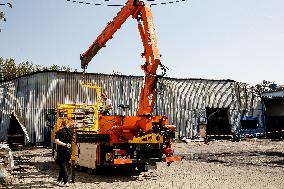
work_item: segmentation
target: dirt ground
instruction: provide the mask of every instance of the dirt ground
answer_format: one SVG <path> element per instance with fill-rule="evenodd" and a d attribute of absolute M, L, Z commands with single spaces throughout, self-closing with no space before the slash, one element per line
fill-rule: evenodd
<path fill-rule="evenodd" d="M 125 189 L 164 189 L 171 188 L 176 189 L 213 188 L 267 188 L 271 189 L 276 188 L 284 188 L 284 159 L 283 146 L 284 142 L 280 141 L 260 140 L 252 140 L 248 141 L 235 142 L 227 141 L 214 141 L 206 145 L 201 142 L 179 143 L 174 144 L 176 154 L 184 156 L 183 161 L 173 163 L 170 167 L 163 163 L 159 163 L 156 170 L 140 173 L 133 173 L 119 172 L 100 175 L 90 175 L 85 172 L 76 172 L 76 182 L 70 184 L 69 188 L 83 188 L 110 189 L 114 188 Z M 14 178 L 13 186 L 8 188 L 60 188 L 55 183 L 58 172 L 58 168 L 51 156 L 51 149 L 39 148 L 35 149 L 27 149 L 13 152 L 15 161 Z"/>

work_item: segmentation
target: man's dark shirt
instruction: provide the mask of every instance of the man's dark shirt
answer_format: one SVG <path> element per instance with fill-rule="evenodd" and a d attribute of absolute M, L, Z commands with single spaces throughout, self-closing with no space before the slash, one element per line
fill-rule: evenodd
<path fill-rule="evenodd" d="M 59 139 L 60 141 L 65 143 L 65 144 L 69 143 L 70 145 L 72 142 L 72 130 L 68 128 L 65 128 L 65 127 L 61 129 L 56 132 L 55 139 Z M 67 151 L 68 149 L 67 147 L 59 145 L 57 145 L 57 151 Z"/>

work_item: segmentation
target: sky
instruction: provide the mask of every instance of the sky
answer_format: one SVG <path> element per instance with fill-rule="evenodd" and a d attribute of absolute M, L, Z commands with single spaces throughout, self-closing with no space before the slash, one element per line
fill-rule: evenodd
<path fill-rule="evenodd" d="M 279 84 L 284 84 L 284 78 L 282 73 L 284 69 L 284 0 L 187 0 L 183 2 L 169 4 L 169 0 L 156 0 L 157 6 L 152 6 L 154 21 L 162 63 L 169 68 L 166 76 L 178 78 L 229 79 L 254 85 L 265 79 Z M 75 3 L 64 0 L 0 0 L 0 3 L 12 3 L 13 8 L 6 6 L 0 6 L 0 9 L 4 11 L 7 21 L 0 20 L 0 57 L 7 58 L 14 58 L 18 64 L 23 61 L 30 61 L 37 65 L 50 66 L 54 64 L 61 66 L 68 66 L 81 72 L 79 55 L 86 51 L 91 44 L 121 8 L 105 6 L 109 4 L 124 4 L 127 0 L 81 0 L 92 4 L 90 5 Z M 94 73 L 109 73 L 117 72 L 127 75 L 144 75 L 140 67 L 145 61 L 141 56 L 143 48 L 137 26 L 137 22 L 130 17 L 107 44 L 93 59 L 89 64 L 87 72 Z M 101 3 L 103 6 L 95 6 L 94 3 Z M 160 5 L 163 1 L 167 5 Z M 145 1 L 149 4 L 153 2 Z"/>

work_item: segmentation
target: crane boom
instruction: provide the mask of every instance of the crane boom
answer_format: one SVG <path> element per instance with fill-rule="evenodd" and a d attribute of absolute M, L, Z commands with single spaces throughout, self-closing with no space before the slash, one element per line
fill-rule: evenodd
<path fill-rule="evenodd" d="M 158 47 L 157 43 L 157 39 L 154 27 L 153 21 L 153 17 L 150 6 L 145 4 L 143 1 L 135 0 L 128 0 L 127 2 L 113 19 L 105 28 L 102 32 L 88 49 L 87 51 L 83 53 L 80 57 L 81 61 L 81 67 L 86 70 L 88 64 L 97 53 L 100 49 L 106 45 L 107 41 L 111 39 L 113 35 L 130 16 L 131 16 L 138 21 L 138 29 L 143 43 L 144 51 L 142 54 L 145 58 L 145 63 L 141 67 L 145 74 L 145 80 L 144 85 L 141 90 L 138 110 L 136 115 L 152 115 L 154 107 L 154 100 L 156 96 L 156 92 L 157 76 L 156 72 L 158 67 L 160 63 L 160 56 Z"/>
<path fill-rule="evenodd" d="M 128 0 L 127 2 L 122 9 L 118 12 L 116 17 L 114 17 L 112 21 L 108 23 L 104 30 L 102 32 L 88 49 L 87 51 L 83 53 L 80 57 L 81 61 L 81 68 L 87 68 L 88 64 L 103 46 L 104 47 L 107 41 L 112 38 L 113 35 L 121 26 L 133 12 L 136 8 L 134 5 L 134 0 Z"/>

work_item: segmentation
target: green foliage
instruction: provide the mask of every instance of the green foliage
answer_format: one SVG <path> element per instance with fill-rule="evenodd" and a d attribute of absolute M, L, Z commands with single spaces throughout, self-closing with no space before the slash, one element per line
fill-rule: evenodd
<path fill-rule="evenodd" d="M 0 76 L 1 74 L 0 79 L 3 80 L 7 80 L 12 79 L 16 77 L 17 77 L 17 75 L 15 71 L 16 71 L 17 67 L 13 59 L 8 59 L 4 60 L 3 58 L 0 58 Z"/>
<path fill-rule="evenodd" d="M 49 70 L 56 71 L 60 71 L 60 67 L 57 65 L 53 64 L 49 69 Z"/>
<path fill-rule="evenodd" d="M 262 82 L 254 86 L 253 88 L 255 91 L 257 95 L 258 93 L 259 97 L 262 93 L 267 92 L 272 90 L 271 85 L 272 84 L 274 83 L 270 81 L 263 80 Z"/>
<path fill-rule="evenodd" d="M 15 60 L 10 58 L 8 59 L 3 59 L 1 56 L 0 58 L 0 81 L 8 80 L 35 72 L 40 71 L 64 71 L 71 72 L 72 70 L 73 69 L 68 66 L 63 66 L 61 67 L 57 65 L 53 64 L 52 66 L 48 67 L 33 64 L 33 63 L 28 61 L 19 63 L 20 64 L 16 64 Z"/>
<path fill-rule="evenodd" d="M 40 70 L 38 66 L 34 66 L 33 63 L 31 63 L 27 61 L 25 62 L 23 62 L 18 65 L 17 70 L 17 76 L 20 76 L 32 73 L 33 72 L 39 71 Z"/>

